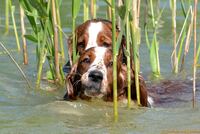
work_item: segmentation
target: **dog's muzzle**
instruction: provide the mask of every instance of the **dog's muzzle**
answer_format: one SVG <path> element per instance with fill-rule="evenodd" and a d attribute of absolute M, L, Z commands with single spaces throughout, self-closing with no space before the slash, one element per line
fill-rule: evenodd
<path fill-rule="evenodd" d="M 95 71 L 91 71 L 88 75 L 88 81 L 87 85 L 83 85 L 85 90 L 85 92 L 84 90 L 85 95 L 92 97 L 97 97 L 101 96 L 102 93 L 101 92 L 103 77 L 103 73 L 97 70 L 93 70 Z"/>

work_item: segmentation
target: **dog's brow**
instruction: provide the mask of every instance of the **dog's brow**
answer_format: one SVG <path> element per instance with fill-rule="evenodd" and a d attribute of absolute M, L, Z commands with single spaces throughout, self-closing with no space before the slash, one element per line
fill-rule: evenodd
<path fill-rule="evenodd" d="M 88 30 L 89 38 L 88 43 L 86 49 L 86 50 L 92 47 L 94 47 L 99 46 L 97 44 L 97 40 L 98 34 L 101 30 L 102 32 L 102 23 L 100 22 L 96 22 L 98 23 L 91 23 L 89 26 Z"/>

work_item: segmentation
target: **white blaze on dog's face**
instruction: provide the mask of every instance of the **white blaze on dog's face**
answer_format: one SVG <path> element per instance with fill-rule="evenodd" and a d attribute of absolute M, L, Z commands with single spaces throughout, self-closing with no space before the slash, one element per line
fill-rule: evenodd
<path fill-rule="evenodd" d="M 78 65 L 78 71 L 81 75 L 81 81 L 82 87 L 84 90 L 84 94 L 91 97 L 101 97 L 107 93 L 108 81 L 108 68 L 110 67 L 112 68 L 112 59 L 112 52 L 108 49 L 104 47 L 94 47 L 89 49 L 80 57 Z"/>
<path fill-rule="evenodd" d="M 88 42 L 85 49 L 86 50 L 93 47 L 97 47 L 98 45 L 97 41 L 98 35 L 102 30 L 103 26 L 102 27 L 102 22 L 92 23 L 94 22 L 90 23 L 89 27 L 88 28 L 88 35 L 89 39 L 88 37 Z"/>

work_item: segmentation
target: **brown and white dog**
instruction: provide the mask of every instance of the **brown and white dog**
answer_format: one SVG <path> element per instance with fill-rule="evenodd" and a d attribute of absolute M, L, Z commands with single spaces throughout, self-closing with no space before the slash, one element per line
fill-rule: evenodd
<path fill-rule="evenodd" d="M 92 47 L 95 47 L 100 46 L 108 48 L 112 48 L 112 22 L 104 19 L 91 19 L 93 20 L 89 20 L 78 26 L 75 31 L 75 37 L 77 41 L 76 46 L 76 50 L 79 55 L 80 55 L 86 50 Z M 65 66 L 63 70 L 69 70 L 63 72 L 67 72 L 71 69 L 66 67 L 72 66 L 72 56 L 73 48 L 72 43 L 72 39 L 71 36 L 68 40 L 68 47 L 69 61 L 71 62 L 66 65 Z M 122 49 L 125 47 L 126 43 L 124 36 L 122 38 L 120 49 Z M 118 36 L 120 31 L 118 27 L 116 25 L 116 35 Z M 125 55 L 123 61 L 126 62 Z"/>
<path fill-rule="evenodd" d="M 108 48 L 104 47 L 91 47 L 82 53 L 79 58 L 77 64 L 73 65 L 71 71 L 68 75 L 66 79 L 67 81 L 67 92 L 64 98 L 69 100 L 73 100 L 79 97 L 83 99 L 90 99 L 94 97 L 102 98 L 106 101 L 112 101 L 113 99 L 113 85 L 112 72 L 113 74 L 112 65 L 113 61 L 112 56 L 112 50 Z M 124 99 L 127 98 L 127 74 L 126 65 L 122 63 L 122 59 L 123 57 L 121 51 L 118 56 L 118 63 L 117 68 L 118 74 L 117 78 L 118 84 L 118 100 Z M 142 77 L 140 77 L 140 86 L 141 102 L 142 106 L 147 106 L 147 92 L 145 83 Z M 132 68 L 131 75 L 131 96 L 132 100 L 136 100 L 136 90 L 134 80 L 134 71 Z"/>

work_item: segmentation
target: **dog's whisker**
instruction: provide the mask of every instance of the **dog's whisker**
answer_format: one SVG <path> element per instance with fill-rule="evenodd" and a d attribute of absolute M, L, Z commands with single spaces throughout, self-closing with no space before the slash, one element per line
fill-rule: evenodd
<path fill-rule="evenodd" d="M 75 86 L 80 82 L 82 81 L 80 80 L 78 80 L 72 85 Z"/>

